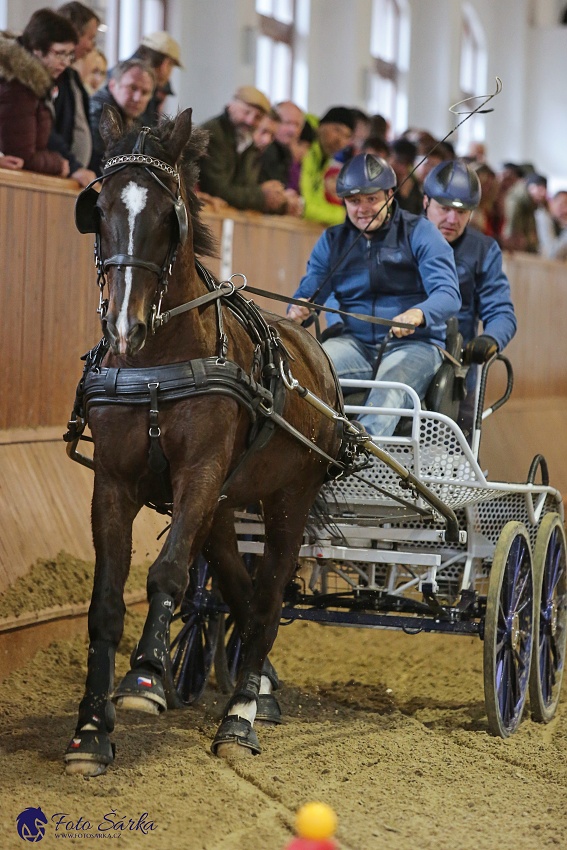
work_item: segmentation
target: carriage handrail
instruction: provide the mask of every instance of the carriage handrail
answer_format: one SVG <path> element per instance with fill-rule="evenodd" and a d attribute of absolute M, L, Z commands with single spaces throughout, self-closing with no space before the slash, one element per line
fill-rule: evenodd
<path fill-rule="evenodd" d="M 481 436 L 481 428 L 483 421 L 499 409 L 509 398 L 513 389 L 513 371 L 511 363 L 508 358 L 501 354 L 496 354 L 491 358 L 482 366 L 479 384 L 473 436 L 473 450 L 476 456 L 478 456 Z M 502 396 L 487 409 L 483 411 L 488 376 L 489 370 L 496 361 L 504 362 L 506 370 L 506 387 Z"/>

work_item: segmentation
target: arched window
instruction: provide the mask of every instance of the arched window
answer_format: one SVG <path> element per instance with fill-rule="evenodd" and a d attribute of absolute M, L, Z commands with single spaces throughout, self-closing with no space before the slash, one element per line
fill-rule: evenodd
<path fill-rule="evenodd" d="M 473 8 L 467 4 L 463 8 L 461 39 L 460 78 L 461 99 L 472 98 L 486 94 L 487 76 L 487 60 L 486 41 L 483 28 Z M 475 114 L 458 129 L 457 150 L 462 155 L 466 155 L 472 142 L 483 142 L 485 137 L 485 124 L 483 115 Z M 471 101 L 473 108 L 478 105 L 479 101 Z"/>
<path fill-rule="evenodd" d="M 372 62 L 368 77 L 367 108 L 370 113 L 379 113 L 389 120 L 396 135 L 407 127 L 407 74 L 409 61 L 409 10 L 406 0 L 373 0 L 370 42 L 370 51 Z"/>
<path fill-rule="evenodd" d="M 291 99 L 293 80 L 295 0 L 256 0 L 256 10 L 258 17 L 258 31 L 256 53 L 256 85 L 274 102 Z"/>

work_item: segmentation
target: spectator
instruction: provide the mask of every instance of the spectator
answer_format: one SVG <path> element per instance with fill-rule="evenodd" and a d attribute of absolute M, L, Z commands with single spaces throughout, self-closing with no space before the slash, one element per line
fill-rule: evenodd
<path fill-rule="evenodd" d="M 200 163 L 200 189 L 209 195 L 221 198 L 236 209 L 247 209 L 265 212 L 285 212 L 286 198 L 283 184 L 276 179 L 258 183 L 257 154 L 253 144 L 253 134 L 264 115 L 268 114 L 271 108 L 267 97 L 259 90 L 251 86 L 240 86 L 226 107 L 223 113 L 207 121 L 202 127 L 209 132 L 208 152 Z"/>
<path fill-rule="evenodd" d="M 92 154 L 92 138 L 89 122 L 89 97 L 78 72 L 74 67 L 68 66 L 60 75 L 57 82 L 57 92 L 54 98 L 55 108 L 54 126 L 49 142 L 50 149 L 59 151 L 70 162 L 70 176 L 82 186 L 88 185 L 96 176 L 89 166 Z M 74 53 L 75 61 L 82 60 L 94 47 L 100 19 L 93 10 L 79 2 L 68 2 L 59 8 L 58 13 L 69 20 L 76 30 L 78 38 Z"/>
<path fill-rule="evenodd" d="M 414 165 L 417 152 L 417 146 L 408 139 L 400 138 L 392 142 L 389 162 L 396 175 L 398 187 L 396 193 L 396 198 L 400 207 L 408 212 L 418 215 L 422 213 L 423 195 L 414 172 Z"/>
<path fill-rule="evenodd" d="M 0 168 L 11 170 L 22 170 L 24 162 L 22 158 L 13 156 L 5 156 L 0 152 Z"/>
<path fill-rule="evenodd" d="M 390 147 L 387 141 L 383 138 L 379 136 L 369 136 L 365 141 L 363 145 L 363 152 L 372 154 L 388 161 L 390 154 Z"/>
<path fill-rule="evenodd" d="M 548 259 L 561 260 L 567 260 L 567 190 L 562 190 L 557 192 L 549 202 L 549 208 L 542 206 L 535 210 L 536 225 L 539 245 L 539 253 Z"/>
<path fill-rule="evenodd" d="M 477 208 L 473 210 L 470 222 L 471 226 L 488 236 L 500 240 L 500 224 L 495 207 L 498 191 L 498 183 L 496 174 L 486 163 L 474 161 L 470 164 L 470 168 L 475 172 L 480 182 L 481 190 L 481 198 Z"/>
<path fill-rule="evenodd" d="M 109 104 L 116 109 L 126 128 L 142 125 L 141 117 L 145 111 L 154 89 L 155 79 L 152 69 L 140 59 L 128 59 L 116 65 L 111 73 L 111 77 L 107 84 L 97 91 L 90 100 L 90 123 L 93 140 L 93 152 L 91 164 L 97 174 L 101 173 L 105 147 L 99 129 L 100 118 L 105 104 Z"/>
<path fill-rule="evenodd" d="M 252 135 L 253 143 L 260 156 L 274 140 L 277 130 L 278 125 L 281 121 L 278 112 L 272 108 L 269 112 L 263 115 Z"/>
<path fill-rule="evenodd" d="M 288 174 L 288 180 L 286 188 L 295 190 L 299 195 L 299 186 L 302 163 L 316 137 L 316 131 L 315 127 L 307 118 L 304 123 L 298 141 L 290 141 L 290 149 L 292 156 L 292 162 Z"/>
<path fill-rule="evenodd" d="M 91 96 L 103 86 L 106 80 L 108 64 L 105 54 L 99 49 L 95 47 L 82 60 L 76 61 L 75 66 L 81 78 L 84 87 L 89 97 Z"/>
<path fill-rule="evenodd" d="M 325 341 L 324 347 L 336 366 L 339 377 L 346 378 L 392 380 L 410 384 L 422 398 L 442 361 L 438 346 L 444 344 L 446 319 L 457 313 L 461 305 L 453 252 L 434 225 L 423 216 L 415 216 L 400 209 L 394 197 L 395 173 L 388 163 L 370 154 L 359 154 L 343 166 L 337 182 L 337 191 L 346 203 L 347 219 L 343 224 L 326 229 L 315 245 L 295 298 L 316 298 L 320 304 L 333 295 L 344 312 L 345 333 Z M 366 405 L 399 408 L 409 405 L 405 391 L 373 389 Z M 366 414 L 358 418 L 370 434 L 387 436 L 393 433 L 399 417 Z M 389 337 L 385 327 L 351 318 L 353 312 L 394 320 L 413 326 L 409 328 L 393 328 L 393 341 L 383 348 Z M 309 308 L 293 305 L 287 313 L 291 319 L 301 323 L 311 316 Z"/>
<path fill-rule="evenodd" d="M 0 148 L 6 156 L 21 158 L 27 170 L 63 177 L 69 176 L 69 161 L 59 153 L 48 149 L 48 141 L 53 125 L 51 92 L 56 79 L 73 60 L 77 37 L 74 27 L 63 17 L 50 9 L 44 8 L 33 13 L 20 38 L 0 37 Z"/>
<path fill-rule="evenodd" d="M 498 233 L 498 239 L 502 248 L 503 244 L 502 233 L 504 223 L 505 213 L 505 200 L 508 193 L 515 184 L 524 176 L 520 166 L 511 162 L 505 162 L 497 175 L 498 187 L 494 204 L 495 231 Z"/>
<path fill-rule="evenodd" d="M 481 184 L 474 169 L 457 160 L 439 164 L 427 177 L 424 184 L 424 207 L 426 216 L 438 229 L 453 249 L 463 307 L 458 314 L 460 331 L 467 349 L 467 356 L 472 363 L 482 363 L 506 347 L 516 332 L 516 321 L 508 280 L 502 268 L 502 253 L 497 241 L 468 226 L 473 211 L 479 206 L 481 199 Z M 476 381 L 476 369 L 470 369 L 467 378 L 467 397 L 460 406 L 459 421 L 465 433 L 471 432 L 474 412 L 474 393 Z M 477 337 L 479 321 L 482 322 L 482 334 Z"/>
<path fill-rule="evenodd" d="M 364 148 L 364 144 L 370 133 L 371 121 L 369 116 L 364 111 L 357 108 L 352 108 L 351 110 L 354 120 L 354 128 L 350 143 L 341 150 L 335 154 L 334 159 L 341 166 L 358 153 L 362 152 Z"/>
<path fill-rule="evenodd" d="M 277 110 L 273 109 L 261 118 L 259 125 L 253 134 L 253 143 L 259 153 L 258 162 L 259 175 L 258 180 L 259 183 L 264 182 L 261 177 L 262 171 L 262 156 L 270 146 L 274 143 L 276 134 L 281 123 L 281 119 Z M 280 211 L 287 214 L 297 216 L 301 216 L 303 211 L 303 201 L 296 191 L 292 189 L 284 189 L 285 199 L 285 207 Z M 284 186 L 284 181 L 280 181 Z"/>
<path fill-rule="evenodd" d="M 155 79 L 155 86 L 153 94 L 145 110 L 139 119 L 143 126 L 156 126 L 163 111 L 166 98 L 174 93 L 170 83 L 170 78 L 174 67 L 184 68 L 181 62 L 181 52 L 179 43 L 165 31 L 156 31 L 142 37 L 140 45 L 131 58 L 142 61 L 152 68 Z"/>
<path fill-rule="evenodd" d="M 382 138 L 388 142 L 391 137 L 391 124 L 385 117 L 380 114 L 375 114 L 369 117 L 369 129 L 368 136 L 376 136 Z"/>
<path fill-rule="evenodd" d="M 349 143 L 354 129 L 354 118 L 350 109 L 343 106 L 334 106 L 326 112 L 320 121 L 317 130 L 317 137 L 311 145 L 302 162 L 299 187 L 305 203 L 304 218 L 328 225 L 343 223 L 345 217 L 344 207 L 327 201 L 325 195 L 324 176 L 335 154 Z"/>
<path fill-rule="evenodd" d="M 503 246 L 509 250 L 537 253 L 539 247 L 535 215 L 536 210 L 547 202 L 547 179 L 543 176 L 533 172 L 525 178 L 515 184 L 505 197 L 504 206 L 505 217 L 502 232 Z"/>
<path fill-rule="evenodd" d="M 261 165 L 259 178 L 260 182 L 271 180 L 278 180 L 287 188 L 289 187 L 290 173 L 293 161 L 292 144 L 298 142 L 305 120 L 303 111 L 297 105 L 290 101 L 286 101 L 276 104 L 275 109 L 280 119 L 276 127 L 273 142 L 261 153 Z"/>

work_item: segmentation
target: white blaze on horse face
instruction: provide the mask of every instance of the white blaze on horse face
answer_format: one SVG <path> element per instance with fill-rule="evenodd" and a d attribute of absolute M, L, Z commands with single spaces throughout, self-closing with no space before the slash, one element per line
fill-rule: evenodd
<path fill-rule="evenodd" d="M 128 241 L 128 254 L 132 255 L 134 251 L 134 230 L 137 216 L 142 212 L 146 205 L 148 190 L 131 181 L 123 190 L 121 194 L 121 199 L 125 205 L 128 212 L 128 224 L 129 228 Z M 116 324 L 116 328 L 121 342 L 121 347 L 126 344 L 126 339 L 129 331 L 128 320 L 128 309 L 131 292 L 133 271 L 131 266 L 127 266 L 125 273 L 125 288 L 124 297 Z"/>

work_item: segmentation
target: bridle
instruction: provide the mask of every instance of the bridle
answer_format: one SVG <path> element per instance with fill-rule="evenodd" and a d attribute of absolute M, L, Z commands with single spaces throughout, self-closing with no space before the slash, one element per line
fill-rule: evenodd
<path fill-rule="evenodd" d="M 179 246 L 185 243 L 188 235 L 188 216 L 185 203 L 180 193 L 180 176 L 178 170 L 167 163 L 143 152 L 146 138 L 151 132 L 150 127 L 143 127 L 140 131 L 132 152 L 128 154 L 121 154 L 111 158 L 106 163 L 102 175 L 93 180 L 78 196 L 75 207 L 75 219 L 78 230 L 83 233 L 95 233 L 94 259 L 97 270 L 97 282 L 100 293 L 98 312 L 103 319 L 108 309 L 108 298 L 104 298 L 104 291 L 107 284 L 106 272 L 111 267 L 134 267 L 146 269 L 156 275 L 158 280 L 149 323 L 151 334 L 165 321 L 161 310 L 162 301 L 166 293 Z M 102 255 L 100 232 L 100 219 L 96 205 L 98 193 L 94 185 L 110 178 L 129 166 L 140 166 L 161 187 L 172 200 L 177 226 L 172 228 L 171 236 L 165 258 L 161 266 L 131 254 L 119 253 L 104 259 Z M 163 172 L 176 181 L 176 191 L 172 192 L 168 186 L 159 178 L 155 171 Z"/>

